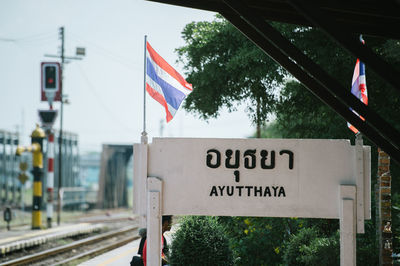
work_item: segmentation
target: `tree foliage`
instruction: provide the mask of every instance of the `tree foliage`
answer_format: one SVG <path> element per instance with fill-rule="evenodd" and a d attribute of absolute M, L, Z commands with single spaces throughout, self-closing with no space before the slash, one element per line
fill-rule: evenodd
<path fill-rule="evenodd" d="M 185 101 L 184 108 L 198 114 L 201 118 L 206 119 L 218 116 L 221 109 L 225 107 L 230 111 L 234 111 L 239 103 L 246 102 L 247 106 L 246 110 L 250 117 L 253 124 L 262 125 L 273 111 L 276 100 L 276 88 L 283 82 L 284 72 L 280 66 L 272 60 L 239 32 L 228 22 L 217 16 L 213 22 L 194 22 L 185 26 L 182 35 L 186 45 L 177 49 L 180 60 L 183 62 L 188 75 L 187 80 L 194 85 L 194 90 Z"/>
<path fill-rule="evenodd" d="M 282 261 L 282 255 L 284 248 L 284 241 L 288 239 L 291 233 L 295 232 L 302 227 L 301 221 L 297 219 L 269 218 L 253 217 L 219 217 L 219 222 L 225 227 L 225 233 L 229 236 L 232 250 L 233 250 L 235 259 L 235 265 L 279 265 Z"/>

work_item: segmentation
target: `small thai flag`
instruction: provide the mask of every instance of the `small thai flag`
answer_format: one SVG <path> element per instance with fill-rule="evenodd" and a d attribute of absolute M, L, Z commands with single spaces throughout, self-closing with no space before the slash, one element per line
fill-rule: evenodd
<path fill-rule="evenodd" d="M 166 108 L 166 119 L 168 123 L 174 116 L 186 96 L 192 92 L 192 86 L 154 50 L 148 42 L 146 42 L 146 90 L 152 98 L 153 98 Z"/>
<path fill-rule="evenodd" d="M 352 82 L 352 86 L 351 90 L 352 94 L 356 96 L 361 101 L 366 105 L 368 105 L 368 99 L 366 83 L 365 67 L 364 63 L 357 59 L 353 75 Z M 359 133 L 358 129 L 357 129 L 352 125 L 348 122 L 347 124 L 350 130 L 352 130 L 355 134 Z M 362 120 L 365 120 L 362 116 L 358 115 L 353 109 L 353 112 L 359 116 Z M 361 41 L 364 45 L 364 39 L 363 41 L 360 36 Z"/>

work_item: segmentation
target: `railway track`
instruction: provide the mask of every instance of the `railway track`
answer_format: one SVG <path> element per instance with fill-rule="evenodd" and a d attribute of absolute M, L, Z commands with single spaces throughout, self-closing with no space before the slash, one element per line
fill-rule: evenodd
<path fill-rule="evenodd" d="M 139 238 L 138 234 L 132 234 L 139 229 L 137 226 L 127 226 L 127 227 L 87 238 L 65 245 L 57 247 L 34 254 L 15 259 L 1 263 L 0 266 L 11 265 L 25 265 L 35 263 L 43 262 L 43 265 L 46 265 L 46 262 L 50 257 L 51 265 L 64 265 L 78 259 L 85 257 L 91 257 L 119 247 Z M 123 235 L 129 235 L 124 238 Z M 54 258 L 59 257 L 57 260 Z M 98 242 L 102 241 L 102 243 Z"/>

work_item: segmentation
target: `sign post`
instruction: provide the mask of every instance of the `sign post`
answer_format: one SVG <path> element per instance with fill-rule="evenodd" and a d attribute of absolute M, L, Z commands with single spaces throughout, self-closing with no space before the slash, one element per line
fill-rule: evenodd
<path fill-rule="evenodd" d="M 341 185 L 340 188 L 340 265 L 356 265 L 356 211 L 356 187 L 353 185 Z"/>
<path fill-rule="evenodd" d="M 139 216 L 139 226 L 143 228 L 146 227 L 146 216 L 147 208 L 146 204 L 147 192 L 147 173 L 148 151 L 148 144 L 140 143 L 142 144 L 134 144 L 134 184 L 133 188 L 134 202 L 133 206 L 134 206 L 133 212 Z"/>
<path fill-rule="evenodd" d="M 147 180 L 147 256 L 148 260 L 147 261 L 148 265 L 161 265 L 161 252 L 162 246 L 161 242 L 162 234 L 162 213 L 161 209 L 162 189 L 162 182 L 160 179 L 153 177 L 149 177 Z"/>
<path fill-rule="evenodd" d="M 370 190 L 370 147 L 364 146 L 359 139 L 354 147 L 346 140 L 296 139 L 211 139 L 177 138 L 153 138 L 153 144 L 135 144 L 134 148 L 135 164 L 134 174 L 135 182 L 135 212 L 141 215 L 147 215 L 147 227 L 154 231 L 157 207 L 161 215 L 208 215 L 231 216 L 288 217 L 339 219 L 341 234 L 341 265 L 355 265 L 355 233 L 364 233 L 364 219 L 371 219 Z M 147 205 L 137 197 L 147 194 Z M 157 197 L 160 197 L 160 206 L 156 207 Z M 147 190 L 143 185 L 147 178 Z M 154 188 L 154 182 L 158 184 L 158 189 Z M 157 241 L 161 241 L 157 232 Z"/>

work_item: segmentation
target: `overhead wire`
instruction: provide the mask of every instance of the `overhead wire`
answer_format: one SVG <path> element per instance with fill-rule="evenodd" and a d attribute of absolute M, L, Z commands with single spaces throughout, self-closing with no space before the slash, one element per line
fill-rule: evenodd
<path fill-rule="evenodd" d="M 0 37 L 0 41 L 7 42 L 16 42 L 16 39 L 12 39 L 8 38 Z"/>
<path fill-rule="evenodd" d="M 14 44 L 22 50 L 25 50 L 20 46 L 31 45 L 29 46 L 43 45 L 44 43 L 55 42 L 59 40 L 58 35 L 53 32 L 47 32 L 41 33 L 28 35 L 20 37 L 12 38 L 5 36 L 0 36 L 0 42 L 8 42 Z M 84 70 L 79 64 L 77 64 L 81 74 L 85 81 L 89 89 L 103 109 L 118 126 L 125 131 L 130 134 L 132 134 L 134 130 L 128 126 L 117 117 L 113 112 L 104 102 L 100 96 Z M 128 62 L 125 58 L 117 55 L 91 41 L 83 40 L 83 42 L 90 44 L 90 47 L 97 51 L 97 53 L 103 56 L 116 62 L 130 70 L 135 69 L 142 71 L 141 67 L 132 63 Z M 69 36 L 76 41 L 81 42 L 82 38 L 75 34 L 69 32 Z"/>
<path fill-rule="evenodd" d="M 53 31 L 49 32 L 45 32 L 36 34 L 27 35 L 23 37 L 18 38 L 15 40 L 20 41 L 26 41 L 31 39 L 42 38 L 53 36 L 55 35 Z"/>
<path fill-rule="evenodd" d="M 24 50 L 26 46 L 32 47 L 33 46 L 42 46 L 45 44 L 51 44 L 57 41 L 57 35 L 53 33 L 40 33 L 38 34 L 33 34 L 21 37 L 15 38 L 4 37 L 0 37 L 0 43 L 2 42 L 6 42 L 11 43 L 22 50 Z"/>
<path fill-rule="evenodd" d="M 13 43 L 20 47 L 22 45 L 40 45 L 46 42 L 51 41 L 58 41 L 58 35 L 53 32 L 45 32 L 43 33 L 33 34 L 21 37 L 16 38 L 12 38 L 0 36 L 0 42 L 8 42 Z M 96 44 L 96 43 L 86 40 L 74 33 L 69 33 L 69 36 L 76 41 L 80 42 L 89 43 L 91 48 L 94 48 L 97 52 L 99 54 L 113 60 L 114 61 L 131 70 L 136 69 L 142 71 L 142 67 L 129 62 L 125 58 L 115 54 L 107 49 Z M 122 129 L 129 133 L 132 133 L 133 129 L 125 125 L 108 107 L 101 98 L 97 92 L 94 86 L 89 79 L 84 70 L 79 64 L 77 64 L 80 70 L 82 76 L 87 84 L 89 89 L 94 96 L 105 111 L 111 117 L 113 121 L 117 122 Z"/>
<path fill-rule="evenodd" d="M 52 32 L 46 32 L 44 33 L 32 34 L 21 37 L 14 38 L 6 37 L 0 37 L 0 41 L 12 42 L 17 43 L 33 42 L 38 41 L 50 39 L 57 37 L 57 35 Z"/>
<path fill-rule="evenodd" d="M 98 94 L 94 86 L 90 81 L 83 68 L 81 67 L 79 63 L 78 62 L 78 67 L 80 70 L 81 74 L 88 86 L 88 87 L 92 93 L 97 99 L 100 104 L 113 121 L 118 123 L 120 127 L 126 131 L 126 132 L 131 134 L 134 130 L 131 128 L 127 126 L 111 111 Z"/>
<path fill-rule="evenodd" d="M 120 56 L 97 44 L 91 41 L 87 40 L 86 40 L 80 36 L 74 33 L 69 33 L 72 38 L 79 42 L 86 43 L 90 44 L 90 47 L 96 49 L 97 53 L 103 56 L 107 57 L 124 66 L 131 70 L 133 68 L 137 70 L 142 71 L 142 65 L 137 64 L 127 61 L 126 57 L 124 57 Z"/>

